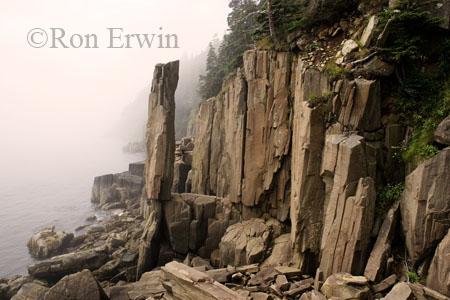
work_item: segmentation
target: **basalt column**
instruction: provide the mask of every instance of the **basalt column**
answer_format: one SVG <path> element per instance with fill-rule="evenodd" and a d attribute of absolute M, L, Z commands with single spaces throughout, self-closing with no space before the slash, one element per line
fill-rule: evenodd
<path fill-rule="evenodd" d="M 143 272 L 150 270 L 156 266 L 158 260 L 159 250 L 159 240 L 162 217 L 161 201 L 169 201 L 171 198 L 171 190 L 173 179 L 173 174 L 175 151 L 175 133 L 174 126 L 175 102 L 174 95 L 177 87 L 179 75 L 179 60 L 165 64 L 158 64 L 155 68 L 152 84 L 152 89 L 149 98 L 149 108 L 146 138 L 147 155 L 145 173 L 145 186 L 142 198 L 142 213 L 146 221 L 146 225 L 141 240 L 139 252 L 139 257 L 137 269 L 137 276 L 139 279 Z"/>

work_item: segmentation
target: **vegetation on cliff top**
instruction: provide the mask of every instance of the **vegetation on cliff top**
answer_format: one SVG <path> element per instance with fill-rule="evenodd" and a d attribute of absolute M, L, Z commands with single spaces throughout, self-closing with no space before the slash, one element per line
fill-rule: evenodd
<path fill-rule="evenodd" d="M 322 22 L 334 22 L 334 17 L 340 15 L 357 2 L 352 0 L 325 1 L 291 0 L 231 0 L 229 5 L 231 9 L 228 19 L 229 28 L 228 33 L 224 35 L 223 40 L 218 48 L 211 44 L 209 48 L 208 63 L 205 76 L 199 78 L 199 92 L 203 99 L 208 99 L 220 92 L 223 79 L 243 64 L 242 56 L 245 51 L 251 49 L 266 49 L 285 50 L 289 49 L 287 41 L 290 34 L 300 31 L 314 24 Z"/>
<path fill-rule="evenodd" d="M 397 63 L 397 78 L 399 82 L 395 104 L 398 110 L 405 115 L 413 128 L 413 135 L 410 141 L 404 148 L 402 155 L 403 159 L 414 167 L 420 162 L 433 156 L 440 150 L 433 143 L 433 133 L 438 125 L 450 112 L 450 63 L 448 59 L 450 55 L 450 39 L 448 33 L 439 27 L 442 20 L 433 16 L 424 8 L 434 1 L 426 1 L 417 3 L 407 0 L 401 0 L 394 9 L 388 9 L 380 14 L 380 21 L 379 25 L 382 29 L 391 19 L 391 30 L 384 49 L 383 48 L 387 60 Z"/>

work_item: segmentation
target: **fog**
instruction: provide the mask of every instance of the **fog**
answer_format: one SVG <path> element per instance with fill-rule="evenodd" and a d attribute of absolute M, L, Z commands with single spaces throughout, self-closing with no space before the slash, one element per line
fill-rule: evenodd
<path fill-rule="evenodd" d="M 100 136 L 111 133 L 110 128 L 121 118 L 124 108 L 149 90 L 154 64 L 197 54 L 204 50 L 215 34 L 222 35 L 226 28 L 226 17 L 229 10 L 227 0 L 216 1 L 204 0 L 130 0 L 63 1 L 59 0 L 25 1 L 2 1 L 0 3 L 0 98 L 0 120 L 2 144 L 21 143 L 25 146 L 48 144 L 53 146 L 91 142 Z M 67 34 L 97 34 L 99 42 L 99 49 L 32 48 L 27 42 L 27 33 L 34 28 L 41 28 L 49 32 L 48 28 L 63 28 Z M 124 33 L 159 33 L 162 26 L 164 33 L 177 34 L 180 49 L 160 49 L 155 46 L 149 50 L 136 47 L 129 49 L 107 49 L 109 34 L 107 28 L 123 28 Z"/>
<path fill-rule="evenodd" d="M 193 72 L 183 65 L 183 58 L 198 57 L 217 33 L 220 37 L 225 31 L 229 0 L 73 0 L 16 0 L 12 1 L 0 0 L 0 246 L 0 277 L 25 272 L 27 264 L 33 262 L 26 250 L 27 239 L 36 230 L 45 226 L 56 225 L 56 229 L 72 231 L 93 211 L 90 207 L 90 191 L 94 176 L 125 171 L 129 162 L 143 159 L 142 155 L 123 154 L 121 148 L 126 142 L 138 140 L 144 133 L 147 110 L 147 100 L 155 64 L 181 59 L 180 68 L 189 78 L 180 77 L 180 86 L 189 91 L 199 70 L 193 67 Z M 29 32 L 36 27 L 51 33 L 51 28 L 62 28 L 68 37 L 75 35 L 97 35 L 99 48 L 51 48 L 49 44 L 39 48 L 30 47 Z M 109 37 L 108 28 L 123 28 L 123 34 L 156 34 L 152 48 L 140 48 L 135 39 L 130 48 L 107 49 Z M 158 48 L 158 35 L 177 34 L 179 48 Z M 182 107 L 190 98 L 183 91 L 176 106 Z M 37 35 L 35 40 L 39 42 L 43 35 Z"/>

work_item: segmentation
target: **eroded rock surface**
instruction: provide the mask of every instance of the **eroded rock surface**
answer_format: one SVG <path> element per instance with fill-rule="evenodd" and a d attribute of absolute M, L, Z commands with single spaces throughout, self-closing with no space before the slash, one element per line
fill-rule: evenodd
<path fill-rule="evenodd" d="M 146 142 L 147 146 L 147 154 L 145 178 L 145 189 L 147 198 L 153 200 L 170 200 L 171 190 L 173 178 L 173 167 L 175 156 L 175 131 L 174 127 L 175 109 L 175 101 L 174 96 L 178 83 L 179 73 L 179 60 L 165 64 L 158 64 L 155 68 L 152 84 L 152 88 L 149 99 L 149 107 Z"/>
<path fill-rule="evenodd" d="M 415 263 L 429 253 L 446 234 L 450 226 L 450 194 L 448 191 L 450 179 L 450 148 L 446 148 L 432 158 L 420 164 L 411 174 L 406 177 L 406 186 L 402 196 L 400 204 L 402 221 L 402 228 L 406 238 L 406 247 L 413 263 Z"/>
<path fill-rule="evenodd" d="M 446 236 L 440 243 L 435 252 L 434 257 L 431 263 L 427 278 L 427 286 L 449 297 L 450 297 L 450 231 Z"/>
<path fill-rule="evenodd" d="M 29 240 L 27 245 L 32 255 L 36 258 L 41 259 L 50 257 L 56 255 L 61 254 L 62 251 L 69 246 L 69 244 L 74 237 L 73 233 L 59 232 L 55 232 L 53 228 L 40 231 L 31 236 Z"/>
<path fill-rule="evenodd" d="M 89 270 L 84 270 L 81 272 L 66 276 L 63 278 L 55 285 L 49 290 L 45 296 L 44 300 L 71 300 L 75 299 L 84 300 L 109 300 L 105 293 L 99 284 L 92 275 Z"/>

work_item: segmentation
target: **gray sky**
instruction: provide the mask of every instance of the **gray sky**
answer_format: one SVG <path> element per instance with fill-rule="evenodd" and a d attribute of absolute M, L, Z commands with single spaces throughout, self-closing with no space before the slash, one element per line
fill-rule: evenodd
<path fill-rule="evenodd" d="M 195 54 L 206 48 L 215 33 L 222 36 L 226 29 L 226 18 L 229 11 L 228 0 L 34 0 L 0 0 L 0 133 L 3 143 L 21 143 L 25 146 L 33 147 L 41 143 L 58 147 L 65 143 L 81 143 L 104 134 L 119 117 L 124 106 L 135 99 L 137 94 L 150 83 L 155 63 L 178 59 L 185 55 Z M 49 32 L 52 27 L 63 28 L 68 36 L 75 34 L 97 34 L 100 49 L 50 49 L 46 47 L 35 49 L 27 44 L 27 33 L 36 26 Z M 130 49 L 107 49 L 109 38 L 108 27 L 122 27 L 125 33 L 159 33 L 159 27 L 163 27 L 164 34 L 171 33 L 178 35 L 180 49 L 141 49 L 137 47 Z"/>

